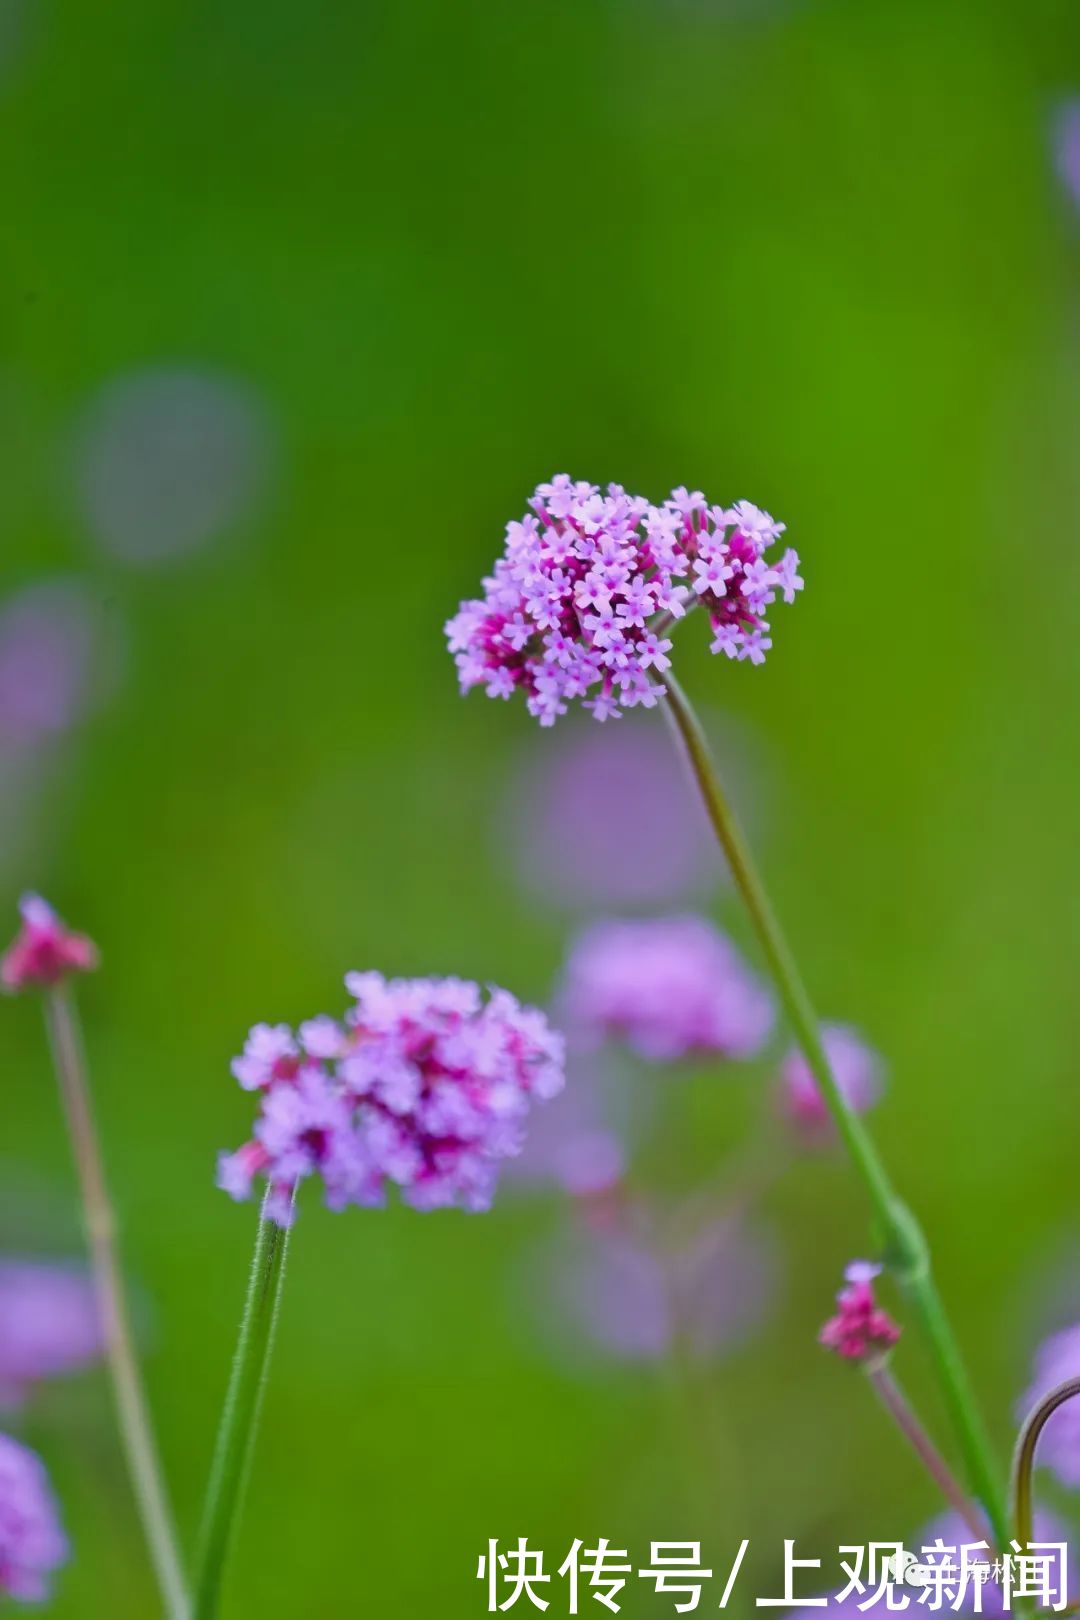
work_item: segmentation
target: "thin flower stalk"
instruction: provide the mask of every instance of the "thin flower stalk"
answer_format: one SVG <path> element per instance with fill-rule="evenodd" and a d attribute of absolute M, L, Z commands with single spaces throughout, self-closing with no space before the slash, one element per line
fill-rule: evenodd
<path fill-rule="evenodd" d="M 1018 1438 L 1013 1461 L 1011 1488 L 1012 1516 L 1016 1539 L 1021 1548 L 1026 1548 L 1033 1540 L 1033 1502 L 1032 1479 L 1036 1451 L 1041 1434 L 1048 1421 L 1061 1406 L 1080 1393 L 1080 1377 L 1072 1377 L 1059 1384 L 1046 1395 L 1027 1417 Z"/>
<path fill-rule="evenodd" d="M 819 1022 L 740 827 L 722 787 L 703 730 L 683 690 L 668 669 L 665 673 L 666 709 L 700 791 L 709 818 L 748 911 L 791 1027 L 844 1145 L 866 1189 L 881 1229 L 887 1263 L 903 1286 L 926 1339 L 963 1455 L 971 1490 L 986 1508 L 997 1543 L 1004 1546 L 1008 1539 L 1003 1495 L 992 1454 L 959 1351 L 932 1275 L 928 1243 L 912 1213 L 897 1194 L 867 1128 L 838 1085 L 824 1048 Z"/>
<path fill-rule="evenodd" d="M 977 1542 L 987 1540 L 987 1527 L 958 1482 L 916 1414 L 891 1369 L 883 1359 L 867 1361 L 865 1369 L 868 1380 L 881 1404 L 925 1467 L 949 1504 L 960 1516 Z"/>
<path fill-rule="evenodd" d="M 271 1218 L 266 1208 L 274 1196 L 273 1188 L 267 1190 L 259 1220 L 246 1301 L 230 1380 L 220 1425 L 208 1489 L 196 1568 L 193 1620 L 209 1620 L 218 1613 L 222 1584 L 252 1458 L 284 1281 L 289 1226 Z"/>
<path fill-rule="evenodd" d="M 122 1443 L 151 1559 L 168 1620 L 185 1620 L 190 1610 L 174 1525 L 138 1364 L 117 1251 L 115 1222 L 92 1112 L 88 1082 L 74 1004 L 64 981 L 54 982 L 44 995 L 45 1019 L 81 1190 L 83 1218 L 106 1355 L 112 1380 Z"/>

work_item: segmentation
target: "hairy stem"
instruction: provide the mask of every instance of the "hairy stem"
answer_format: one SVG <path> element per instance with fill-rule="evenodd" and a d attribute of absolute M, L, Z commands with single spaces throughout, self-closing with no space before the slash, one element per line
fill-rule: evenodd
<path fill-rule="evenodd" d="M 288 1232 L 266 1217 L 265 1202 L 258 1226 L 246 1301 L 230 1381 L 221 1420 L 207 1493 L 196 1570 L 194 1620 L 209 1620 L 217 1614 L 223 1576 L 252 1456 L 284 1280 Z"/>
<path fill-rule="evenodd" d="M 1019 1435 L 1014 1455 L 1012 1473 L 1012 1512 L 1016 1538 L 1021 1548 L 1026 1548 L 1033 1540 L 1033 1507 L 1032 1478 L 1036 1448 L 1043 1429 L 1048 1420 L 1061 1405 L 1080 1393 L 1080 1377 L 1075 1377 L 1061 1383 L 1051 1390 L 1027 1417 Z"/>
<path fill-rule="evenodd" d="M 880 1361 L 869 1363 L 866 1368 L 867 1377 L 880 1402 L 921 1461 L 949 1504 L 958 1514 L 977 1541 L 987 1540 L 987 1527 L 955 1478 L 913 1409 L 898 1382 L 887 1365 Z"/>
<path fill-rule="evenodd" d="M 700 723 L 679 684 L 665 671 L 667 698 L 664 707 L 679 738 L 712 825 L 752 921 L 790 1025 L 851 1160 L 864 1185 L 882 1230 L 886 1259 L 904 1289 L 925 1336 L 964 1459 L 970 1487 L 986 1509 L 998 1545 L 1007 1545 L 1006 1514 L 994 1460 L 956 1342 L 932 1276 L 928 1244 L 915 1218 L 897 1194 L 867 1128 L 841 1092 L 824 1049 L 818 1019 L 740 827 L 724 793 Z"/>
<path fill-rule="evenodd" d="M 135 1350 L 117 1251 L 116 1228 L 91 1107 L 88 1080 L 74 1005 L 67 987 L 61 982 L 47 992 L 44 1002 L 47 1029 L 81 1190 L 82 1210 L 95 1296 L 129 1473 L 166 1614 L 173 1620 L 186 1620 L 188 1600 L 176 1536 Z"/>

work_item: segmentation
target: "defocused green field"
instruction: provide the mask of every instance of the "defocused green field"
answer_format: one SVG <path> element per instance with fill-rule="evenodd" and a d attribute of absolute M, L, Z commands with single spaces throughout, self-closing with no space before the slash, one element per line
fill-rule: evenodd
<path fill-rule="evenodd" d="M 776 778 L 762 857 L 821 1010 L 860 1023 L 891 1060 L 891 1086 L 875 1124 L 923 1218 L 1003 1457 L 1040 1317 L 1044 1274 L 1080 1278 L 1076 1183 L 1080 628 L 1077 220 L 1052 170 L 1052 108 L 1080 84 L 1080 25 L 1067 3 L 852 4 L 644 0 L 382 4 L 28 2 L 0 77 L 5 179 L 1 591 L 59 572 L 88 580 L 126 644 L 124 678 L 52 778 L 26 858 L 4 870 L 4 915 L 22 887 L 39 887 L 100 941 L 106 968 L 83 992 L 101 1118 L 132 1274 L 146 1301 L 149 1379 L 186 1538 L 193 1537 L 255 1220 L 212 1188 L 214 1153 L 243 1139 L 251 1111 L 226 1067 L 250 1022 L 340 1009 L 345 968 L 461 972 L 546 998 L 566 943 L 557 915 L 535 916 L 500 858 L 496 818 L 511 765 L 552 745 L 516 706 L 459 701 L 440 626 L 487 566 L 535 482 L 559 469 L 661 495 L 677 482 L 762 503 L 788 522 L 808 583 L 762 671 L 707 658 L 703 625 L 687 625 L 679 656 L 690 689 L 758 735 Z M 789 1256 L 787 1294 L 767 1337 L 716 1369 L 730 1452 L 715 1457 L 716 1512 L 686 1508 L 687 1443 L 651 1373 L 619 1368 L 585 1381 L 553 1366 L 516 1308 L 521 1259 L 559 1219 L 558 1200 L 506 1201 L 487 1218 L 304 1211 L 229 1610 L 238 1617 L 479 1615 L 476 1558 L 489 1537 L 526 1534 L 558 1563 L 575 1535 L 631 1543 L 702 1534 L 716 1561 L 751 1536 L 749 1592 L 778 1593 L 782 1537 L 812 1548 L 911 1532 L 937 1503 L 858 1385 L 812 1342 L 845 1259 L 869 1246 L 861 1201 L 842 1163 L 801 1164 L 769 1202 Z M 259 515 L 173 567 L 133 569 L 94 550 L 74 496 L 70 444 L 90 400 L 117 374 L 159 364 L 206 367 L 255 389 L 275 430 L 275 472 Z M 126 1620 L 156 1611 L 112 1433 L 103 1376 L 47 1389 L 26 1431 L 52 1465 L 77 1548 L 52 1613 Z M 3 1008 L 2 1247 L 76 1243 L 67 1154 L 34 1004 Z M 705 1074 L 671 1090 L 641 1178 L 675 1188 L 739 1140 L 747 1094 Z M 929 1388 L 914 1338 L 899 1362 L 914 1389 Z"/>

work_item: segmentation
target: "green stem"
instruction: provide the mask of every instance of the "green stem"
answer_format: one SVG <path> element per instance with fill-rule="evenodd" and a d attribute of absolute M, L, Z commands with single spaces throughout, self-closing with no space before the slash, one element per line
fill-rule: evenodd
<path fill-rule="evenodd" d="M 264 1204 L 258 1227 L 245 1308 L 220 1426 L 206 1499 L 197 1563 L 193 1620 L 209 1620 L 217 1614 L 224 1571 L 238 1517 L 255 1440 L 284 1279 L 288 1232 L 266 1217 Z"/>
<path fill-rule="evenodd" d="M 1037 1445 L 1045 1424 L 1057 1409 L 1067 1401 L 1080 1394 L 1080 1377 L 1074 1377 L 1055 1386 L 1027 1417 L 1018 1437 L 1012 1468 L 1012 1508 L 1016 1539 L 1021 1548 L 1027 1548 L 1033 1540 L 1033 1515 L 1032 1476 Z"/>
<path fill-rule="evenodd" d="M 920 1460 L 946 1500 L 971 1532 L 976 1542 L 986 1539 L 987 1529 L 919 1419 L 891 1370 L 882 1360 L 868 1362 L 864 1370 L 869 1382 L 883 1407 Z"/>
<path fill-rule="evenodd" d="M 666 670 L 664 680 L 668 695 L 665 707 L 683 747 L 710 820 L 753 923 L 791 1027 L 847 1151 L 864 1184 L 882 1229 L 887 1261 L 903 1287 L 924 1333 L 963 1455 L 971 1489 L 986 1510 L 998 1545 L 1008 1543 L 1004 1498 L 992 1454 L 953 1333 L 933 1278 L 927 1241 L 912 1213 L 898 1196 L 866 1126 L 847 1101 L 834 1076 L 823 1045 L 818 1019 L 742 832 L 722 788 L 701 725 L 677 681 Z"/>
<path fill-rule="evenodd" d="M 150 1556 L 166 1614 L 173 1620 L 186 1620 L 188 1600 L 173 1521 L 136 1354 L 117 1247 L 116 1225 L 91 1105 L 89 1083 L 75 1007 L 67 987 L 61 982 L 50 989 L 44 999 L 46 1025 L 80 1186 L 82 1209 L 95 1298 L 118 1416 L 121 1440 Z"/>

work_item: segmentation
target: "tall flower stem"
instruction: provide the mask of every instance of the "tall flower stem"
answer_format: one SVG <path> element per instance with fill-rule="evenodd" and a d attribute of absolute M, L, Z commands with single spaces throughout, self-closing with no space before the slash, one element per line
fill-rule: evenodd
<path fill-rule="evenodd" d="M 187 1620 L 188 1600 L 174 1526 L 154 1438 L 150 1414 L 138 1366 L 117 1251 L 116 1228 L 91 1107 L 88 1079 L 74 1003 L 65 984 L 61 982 L 49 989 L 44 998 L 46 1024 L 81 1190 L 82 1210 L 96 1301 L 129 1472 L 166 1614 L 173 1620 Z"/>
<path fill-rule="evenodd" d="M 207 1494 L 196 1571 L 193 1620 L 209 1620 L 217 1614 L 225 1567 L 241 1504 L 255 1439 L 284 1280 L 288 1232 L 267 1218 L 265 1200 L 257 1231 L 247 1295 L 230 1382 L 221 1419 Z"/>
<path fill-rule="evenodd" d="M 927 1241 L 913 1214 L 897 1194 L 867 1128 L 845 1098 L 833 1074 L 822 1041 L 819 1022 L 786 939 L 776 917 L 746 841 L 722 787 L 703 730 L 681 686 L 665 670 L 666 710 L 683 748 L 712 825 L 756 931 L 788 1020 L 851 1160 L 864 1185 L 881 1229 L 886 1261 L 902 1285 L 924 1334 L 962 1452 L 970 1487 L 987 1511 L 997 1543 L 1004 1547 L 1008 1540 L 1004 1498 L 993 1456 L 954 1335 L 933 1278 Z"/>
<path fill-rule="evenodd" d="M 920 1460 L 948 1503 L 957 1513 L 978 1542 L 986 1538 L 987 1528 L 973 1505 L 958 1483 L 917 1416 L 898 1382 L 884 1361 L 871 1361 L 865 1366 L 866 1376 L 880 1402 Z"/>
<path fill-rule="evenodd" d="M 1066 1402 L 1080 1394 L 1080 1377 L 1074 1377 L 1063 1382 L 1053 1388 L 1027 1417 L 1018 1437 L 1012 1468 L 1012 1502 L 1013 1522 L 1018 1542 L 1023 1549 L 1031 1543 L 1033 1536 L 1033 1511 L 1032 1478 L 1036 1450 L 1042 1431 L 1050 1417 Z"/>

